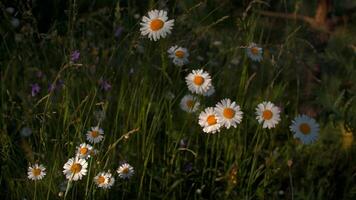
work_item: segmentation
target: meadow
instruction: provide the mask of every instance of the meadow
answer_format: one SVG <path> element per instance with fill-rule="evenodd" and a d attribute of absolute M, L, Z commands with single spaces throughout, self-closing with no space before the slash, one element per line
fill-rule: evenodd
<path fill-rule="evenodd" d="M 356 129 L 356 2 L 349 0 L 288 1 L 256 0 L 231 1 L 227 0 L 169 0 L 165 1 L 113 0 L 94 1 L 74 0 L 64 1 L 0 1 L 1 18 L 0 23 L 0 99 L 0 150 L 1 156 L 0 199 L 272 199 L 303 200 L 356 199 L 356 148 L 353 142 Z"/>

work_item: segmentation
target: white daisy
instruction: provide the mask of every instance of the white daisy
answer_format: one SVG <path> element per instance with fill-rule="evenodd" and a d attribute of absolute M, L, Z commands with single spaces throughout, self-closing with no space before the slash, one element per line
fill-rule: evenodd
<path fill-rule="evenodd" d="M 87 131 L 86 138 L 87 136 L 87 140 L 91 143 L 95 143 L 94 144 L 98 143 L 102 141 L 104 137 L 103 135 L 104 133 L 103 129 L 102 129 L 98 127 L 92 127 L 91 130 Z"/>
<path fill-rule="evenodd" d="M 33 165 L 28 167 L 28 173 L 27 171 L 28 177 L 31 180 L 39 180 L 43 179 L 46 174 L 46 168 L 41 164 L 42 165 L 38 165 L 37 163 Z"/>
<path fill-rule="evenodd" d="M 273 128 L 279 123 L 280 119 L 280 109 L 272 103 L 270 102 L 263 102 L 257 105 L 256 112 L 257 117 L 256 118 L 260 124 L 263 123 L 263 128 L 267 128 L 269 129 Z"/>
<path fill-rule="evenodd" d="M 213 134 L 220 131 L 221 124 L 217 122 L 217 114 L 214 109 L 215 108 L 209 107 L 200 113 L 199 118 L 199 124 L 202 128 L 203 126 L 203 131 L 207 133 L 213 133 Z"/>
<path fill-rule="evenodd" d="M 87 170 L 88 164 L 86 160 L 78 157 L 74 157 L 76 158 L 71 158 L 65 163 L 63 172 L 67 179 L 71 181 L 74 180 L 74 181 L 81 180 L 83 176 L 85 176 L 87 172 Z"/>
<path fill-rule="evenodd" d="M 166 11 L 160 10 L 152 10 L 148 12 L 148 18 L 147 16 L 143 16 L 142 21 L 140 24 L 141 25 L 140 32 L 141 30 L 141 35 L 145 36 L 148 35 L 149 39 L 152 40 L 156 41 L 160 39 L 160 38 L 164 38 L 169 34 L 170 34 L 174 24 L 174 20 L 168 20 L 167 13 Z"/>
<path fill-rule="evenodd" d="M 94 181 L 97 186 L 104 189 L 109 189 L 114 184 L 115 180 L 111 173 L 109 172 L 102 172 L 100 173 L 96 176 L 94 177 Z"/>
<path fill-rule="evenodd" d="M 91 152 L 93 148 L 91 145 L 85 143 L 81 143 L 83 144 L 79 144 L 81 145 L 77 147 L 77 156 L 80 156 L 78 157 L 86 159 L 89 158 L 91 156 Z"/>
<path fill-rule="evenodd" d="M 191 112 L 190 113 L 197 111 L 197 108 L 198 110 L 200 104 L 196 97 L 195 97 L 191 95 L 185 95 L 182 99 L 180 103 L 180 105 L 181 109 L 187 112 Z"/>
<path fill-rule="evenodd" d="M 256 45 L 258 44 L 252 43 L 248 46 L 250 47 L 247 47 L 246 51 L 249 58 L 254 61 L 260 62 L 262 59 L 263 49 L 260 47 Z"/>
<path fill-rule="evenodd" d="M 215 89 L 213 85 L 208 89 L 209 90 L 201 95 L 206 96 L 210 96 L 214 94 L 215 93 Z"/>
<path fill-rule="evenodd" d="M 173 59 L 173 63 L 178 66 L 182 66 L 188 63 L 189 62 L 188 60 L 189 54 L 187 49 L 185 48 L 179 47 L 176 45 L 174 46 L 173 46 L 167 51 L 169 54 L 169 58 Z"/>
<path fill-rule="evenodd" d="M 241 110 L 239 105 L 237 105 L 237 103 L 233 101 L 231 103 L 231 100 L 226 98 L 226 99 L 221 100 L 219 103 L 218 102 L 215 108 L 217 115 L 217 119 L 218 123 L 224 126 L 228 129 L 232 126 L 236 128 L 237 126 L 241 121 L 243 116 L 243 112 Z"/>
<path fill-rule="evenodd" d="M 190 73 L 188 75 L 185 79 L 189 90 L 193 93 L 199 94 L 203 94 L 205 93 L 212 87 L 211 78 L 209 74 L 201 69 L 197 70 L 194 70 Z"/>
<path fill-rule="evenodd" d="M 290 130 L 294 133 L 294 137 L 299 139 L 303 144 L 308 144 L 312 143 L 316 141 L 318 137 L 319 128 L 319 124 L 312 118 L 306 115 L 298 115 L 292 122 L 290 126 Z"/>
<path fill-rule="evenodd" d="M 132 166 L 131 165 L 127 163 L 122 163 L 124 164 L 121 164 L 117 170 L 117 174 L 118 173 L 120 178 L 124 179 L 128 179 L 134 174 L 134 170 Z"/>

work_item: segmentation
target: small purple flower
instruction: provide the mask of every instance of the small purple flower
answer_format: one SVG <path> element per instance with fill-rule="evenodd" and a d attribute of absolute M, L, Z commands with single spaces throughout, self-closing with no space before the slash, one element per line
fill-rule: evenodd
<path fill-rule="evenodd" d="M 36 82 L 35 84 L 31 84 L 31 93 L 32 97 L 36 96 L 40 91 L 41 88 L 40 87 Z"/>
<path fill-rule="evenodd" d="M 72 52 L 71 55 L 71 61 L 74 62 L 78 61 L 80 57 L 80 53 L 79 50 L 76 50 Z"/>
<path fill-rule="evenodd" d="M 112 85 L 107 81 L 101 78 L 99 81 L 99 83 L 101 90 L 107 91 L 111 89 L 112 87 Z"/>
<path fill-rule="evenodd" d="M 114 34 L 116 38 L 119 38 L 121 36 L 123 29 L 122 27 L 117 27 L 117 29 L 116 29 Z"/>

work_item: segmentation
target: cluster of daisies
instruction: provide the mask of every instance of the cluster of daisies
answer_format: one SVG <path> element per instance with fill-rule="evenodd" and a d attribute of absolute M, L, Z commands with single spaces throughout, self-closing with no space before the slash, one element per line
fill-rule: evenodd
<path fill-rule="evenodd" d="M 91 145 L 95 145 L 101 142 L 104 138 L 104 132 L 102 128 L 96 127 L 92 127 L 86 134 L 87 141 L 92 144 L 83 143 L 76 147 L 76 155 L 68 160 L 63 167 L 63 173 L 68 181 L 76 181 L 80 180 L 87 174 L 88 168 L 88 159 L 93 156 L 99 152 Z M 114 184 L 116 180 L 109 170 L 100 172 L 94 177 L 94 181 L 97 187 L 105 189 L 111 188 Z M 41 163 L 40 165 L 36 163 L 28 167 L 28 178 L 32 180 L 39 180 L 43 179 L 46 174 L 46 169 Z M 119 177 L 123 179 L 128 179 L 134 174 L 134 170 L 132 166 L 125 162 L 120 165 L 116 171 Z"/>
<path fill-rule="evenodd" d="M 240 107 L 236 102 L 229 99 L 224 99 L 217 103 L 215 107 L 207 107 L 199 114 L 199 124 L 205 133 L 214 133 L 218 132 L 223 128 L 238 127 L 236 126 L 242 122 L 243 114 Z M 171 31 L 174 25 L 174 20 L 168 20 L 167 12 L 162 10 L 153 10 L 148 12 L 148 16 L 144 16 L 142 19 L 140 32 L 143 36 L 147 36 L 151 40 L 156 41 L 167 36 Z M 292 122 L 290 129 L 294 133 L 294 137 L 300 140 L 305 144 L 313 143 L 318 138 L 319 127 L 318 123 L 312 118 L 306 115 L 298 115 Z M 209 96 L 213 94 L 215 90 L 211 77 L 207 72 L 202 69 L 194 70 L 185 78 L 188 88 L 191 93 L 205 96 Z M 263 128 L 273 129 L 280 121 L 280 109 L 271 102 L 263 102 L 258 104 L 256 110 L 256 118 Z M 188 58 L 189 54 L 187 49 L 179 46 L 173 46 L 168 50 L 169 56 L 175 65 L 182 66 L 188 63 Z M 198 111 L 200 104 L 197 97 L 189 94 L 183 97 L 180 103 L 181 108 L 185 111 L 190 112 Z M 263 58 L 263 49 L 254 43 L 250 43 L 250 45 L 246 47 L 245 46 L 247 55 L 252 61 L 260 62 Z"/>

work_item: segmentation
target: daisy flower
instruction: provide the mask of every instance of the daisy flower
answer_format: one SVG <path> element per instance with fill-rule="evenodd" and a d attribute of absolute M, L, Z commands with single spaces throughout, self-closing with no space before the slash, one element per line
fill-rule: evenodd
<path fill-rule="evenodd" d="M 203 94 L 205 93 L 212 87 L 211 78 L 209 74 L 201 69 L 197 70 L 194 70 L 190 73 L 188 75 L 185 79 L 189 90 L 193 93 L 199 94 Z"/>
<path fill-rule="evenodd" d="M 121 164 L 117 170 L 117 174 L 118 173 L 120 178 L 124 179 L 128 179 L 134 174 L 134 170 L 132 166 L 131 165 L 127 163 L 123 163 L 122 166 Z"/>
<path fill-rule="evenodd" d="M 182 66 L 188 63 L 189 62 L 188 60 L 189 54 L 187 49 L 182 47 L 178 47 L 176 44 L 175 46 L 173 46 L 167 51 L 169 55 L 169 58 L 173 59 L 173 63 L 178 66 Z"/>
<path fill-rule="evenodd" d="M 249 58 L 254 61 L 260 62 L 262 59 L 263 49 L 260 47 L 256 45 L 258 44 L 252 43 L 247 47 L 246 51 Z"/>
<path fill-rule="evenodd" d="M 37 163 L 33 165 L 28 167 L 28 173 L 27 171 L 28 177 L 30 180 L 34 180 L 34 181 L 43 179 L 46 174 L 46 169 L 42 164 L 38 165 Z"/>
<path fill-rule="evenodd" d="M 237 105 L 237 103 L 226 98 L 226 99 L 221 100 L 219 103 L 218 102 L 215 108 L 217 115 L 217 120 L 221 125 L 226 127 L 228 129 L 232 126 L 236 128 L 237 126 L 241 121 L 243 116 L 243 112 L 241 110 L 239 105 Z"/>
<path fill-rule="evenodd" d="M 86 159 L 91 156 L 91 152 L 93 148 L 91 145 L 85 143 L 81 143 L 79 147 L 77 147 L 77 156 L 80 156 L 78 157 Z"/>
<path fill-rule="evenodd" d="M 256 112 L 257 117 L 256 118 L 260 124 L 263 123 L 263 128 L 267 128 L 269 129 L 273 128 L 279 123 L 280 119 L 280 109 L 272 103 L 270 102 L 263 102 L 257 105 Z"/>
<path fill-rule="evenodd" d="M 217 114 L 214 109 L 215 108 L 209 107 L 200 113 L 199 118 L 199 124 L 202 128 L 203 126 L 203 131 L 207 133 L 213 133 L 213 134 L 220 131 L 221 124 L 217 122 Z"/>
<path fill-rule="evenodd" d="M 91 143 L 95 143 L 94 144 L 101 142 L 103 140 L 104 136 L 103 137 L 104 132 L 101 128 L 97 127 L 92 127 L 91 130 L 87 131 L 86 138 L 87 136 L 87 140 Z"/>
<path fill-rule="evenodd" d="M 210 96 L 214 94 L 215 93 L 215 89 L 213 85 L 208 89 L 209 90 L 201 95 L 206 96 Z"/>
<path fill-rule="evenodd" d="M 100 173 L 96 176 L 94 177 L 94 181 L 98 188 L 99 187 L 105 189 L 109 189 L 114 184 L 115 180 L 111 173 L 109 172 L 102 172 Z"/>
<path fill-rule="evenodd" d="M 200 104 L 196 97 L 195 97 L 191 95 L 185 95 L 182 99 L 180 103 L 180 105 L 181 109 L 187 112 L 191 113 L 197 111 L 197 108 L 198 110 Z"/>
<path fill-rule="evenodd" d="M 156 41 L 160 39 L 160 38 L 164 38 L 169 34 L 170 34 L 174 24 L 174 20 L 168 20 L 167 13 L 166 11 L 160 10 L 152 10 L 148 12 L 148 18 L 147 16 L 143 16 L 142 21 L 140 24 L 141 25 L 140 32 L 141 30 L 141 35 L 145 36 L 148 35 L 149 39 L 152 40 Z"/>
<path fill-rule="evenodd" d="M 74 181 L 81 180 L 83 176 L 85 176 L 87 172 L 87 170 L 88 164 L 86 160 L 78 157 L 74 157 L 76 158 L 71 158 L 65 163 L 63 172 L 67 179 L 71 181 L 74 180 Z"/>
<path fill-rule="evenodd" d="M 292 122 L 290 126 L 290 130 L 294 133 L 294 137 L 299 139 L 303 144 L 308 144 L 312 143 L 316 141 L 318 137 L 319 128 L 319 124 L 312 118 L 306 115 L 298 115 Z"/>

